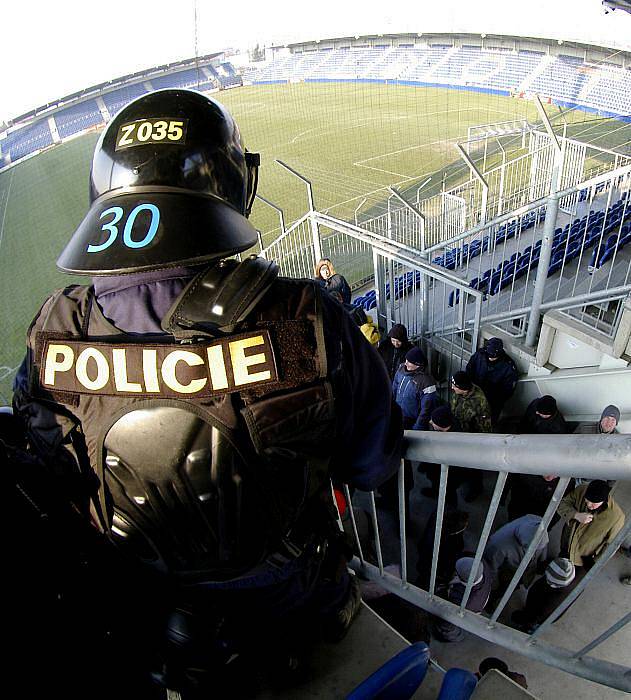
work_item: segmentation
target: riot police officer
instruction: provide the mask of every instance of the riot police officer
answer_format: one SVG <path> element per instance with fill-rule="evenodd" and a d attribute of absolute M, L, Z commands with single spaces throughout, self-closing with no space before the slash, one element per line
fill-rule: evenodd
<path fill-rule="evenodd" d="M 197 92 L 165 89 L 145 95 L 125 106 L 105 129 L 95 149 L 90 178 L 90 209 L 57 261 L 62 271 L 92 276 L 93 283 L 59 289 L 47 299 L 29 329 L 27 356 L 16 381 L 14 407 L 26 423 L 30 444 L 51 466 L 76 508 L 127 551 L 177 583 L 181 597 L 169 628 L 177 671 L 164 681 L 174 687 L 204 686 L 197 671 L 215 652 L 228 658 L 250 646 L 259 654 L 290 636 L 297 623 L 320 624 L 331 639 L 343 635 L 359 607 L 359 587 L 347 571 L 332 512 L 330 478 L 369 491 L 391 475 L 398 465 L 402 428 L 398 408 L 392 403 L 386 370 L 343 309 L 311 281 L 280 278 L 275 263 L 253 256 L 240 263 L 231 257 L 254 246 L 257 234 L 248 219 L 257 188 L 259 156 L 244 149 L 237 126 L 222 104 Z M 195 633 L 203 628 L 202 652 Z"/>

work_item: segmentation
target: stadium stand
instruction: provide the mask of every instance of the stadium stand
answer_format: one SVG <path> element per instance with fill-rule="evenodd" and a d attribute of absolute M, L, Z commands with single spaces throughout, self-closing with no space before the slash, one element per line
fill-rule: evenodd
<path fill-rule="evenodd" d="M 608 64 L 596 65 L 568 55 L 551 56 L 543 52 L 528 50 L 503 50 L 470 45 L 435 44 L 422 48 L 410 44 L 366 46 L 351 45 L 338 48 L 296 49 L 293 54 L 277 57 L 250 72 L 249 79 L 256 84 L 292 81 L 378 81 L 393 80 L 403 84 L 453 87 L 472 90 L 505 93 L 536 92 L 566 106 L 574 106 L 601 114 L 631 120 L 631 70 Z M 242 85 L 242 78 L 228 61 L 214 66 L 207 63 L 203 69 L 191 68 L 163 74 L 101 94 L 111 116 L 131 100 L 147 92 L 147 83 L 155 89 L 170 87 L 186 87 L 207 90 L 220 86 L 226 88 Z M 53 143 L 44 118 L 33 125 L 14 131 L 1 141 L 4 164 L 11 163 Z M 74 104 L 53 113 L 61 139 L 102 123 L 102 117 L 94 99 Z"/>
<path fill-rule="evenodd" d="M 356 46 L 322 50 L 301 50 L 287 56 L 279 57 L 260 67 L 252 79 L 254 83 L 308 80 L 395 80 L 405 84 L 440 85 L 502 92 L 507 93 L 524 90 L 541 94 L 566 105 L 577 106 L 601 112 L 606 116 L 631 115 L 631 71 L 608 65 L 598 66 L 586 63 L 577 57 L 562 55 L 551 57 L 542 52 L 528 50 L 504 51 L 464 45 L 456 48 L 445 43 L 424 48 L 411 47 L 361 48 Z"/>
<path fill-rule="evenodd" d="M 236 72 L 233 66 L 229 63 L 226 62 L 219 65 L 216 70 L 217 75 L 221 83 L 224 88 L 240 86 L 242 83 L 241 77 Z"/>
<path fill-rule="evenodd" d="M 147 92 L 146 87 L 141 83 L 137 83 L 132 85 L 126 86 L 112 92 L 103 94 L 103 100 L 111 116 L 113 116 L 126 104 L 137 97 Z"/>
<path fill-rule="evenodd" d="M 613 258 L 616 253 L 631 242 L 631 209 L 625 207 L 626 193 L 611 206 L 607 213 L 591 210 L 589 214 L 575 219 L 563 228 L 557 228 L 554 235 L 551 260 L 548 269 L 548 277 L 557 272 L 565 265 L 581 255 L 583 250 L 594 248 L 586 273 L 591 274 Z M 470 281 L 469 286 L 492 296 L 535 269 L 539 263 L 542 240 L 538 240 L 521 251 L 516 251 L 493 268 L 488 269 Z M 449 250 L 444 255 L 433 258 L 433 263 L 451 270 L 466 264 L 489 249 L 489 235 Z M 545 209 L 541 209 L 500 227 L 495 234 L 495 246 L 499 245 L 514 237 L 517 230 L 524 231 L 542 222 L 545 218 Z M 413 274 L 409 272 L 394 279 L 394 298 L 398 299 L 405 293 L 420 286 L 421 278 L 420 273 Z M 377 306 L 375 289 L 353 299 L 353 304 L 369 311 Z M 456 290 L 449 293 L 448 301 L 449 308 L 459 303 L 460 293 Z M 386 285 L 386 298 L 390 299 L 390 285 Z"/>
<path fill-rule="evenodd" d="M 52 145 L 53 140 L 48 121 L 45 119 L 8 134 L 6 138 L 0 141 L 0 145 L 3 161 L 10 162 L 14 162 L 32 153 Z"/>
<path fill-rule="evenodd" d="M 150 82 L 154 89 L 177 88 L 187 88 L 199 90 L 208 90 L 213 88 L 213 84 L 200 69 L 189 69 L 152 78 Z"/>
<path fill-rule="evenodd" d="M 85 130 L 96 125 L 104 124 L 103 117 L 95 100 L 91 100 L 73 105 L 55 113 L 54 117 L 59 135 L 62 139 Z"/>

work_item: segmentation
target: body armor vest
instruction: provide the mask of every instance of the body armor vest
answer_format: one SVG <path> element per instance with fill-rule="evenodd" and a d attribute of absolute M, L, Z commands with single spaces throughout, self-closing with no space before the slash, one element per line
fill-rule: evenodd
<path fill-rule="evenodd" d="M 33 352 L 30 389 L 35 397 L 66 407 L 80 422 L 89 461 L 101 484 L 94 506 L 106 530 L 144 561 L 190 582 L 224 582 L 246 578 L 273 565 L 280 567 L 301 553 L 323 512 L 323 494 L 328 493 L 328 466 L 335 423 L 332 392 L 328 381 L 319 288 L 314 283 L 277 278 L 275 265 L 257 258 L 240 263 L 226 261 L 202 271 L 185 289 L 163 321 L 167 336 L 127 335 L 115 328 L 101 313 L 91 287 L 72 286 L 50 297 L 30 333 Z"/>

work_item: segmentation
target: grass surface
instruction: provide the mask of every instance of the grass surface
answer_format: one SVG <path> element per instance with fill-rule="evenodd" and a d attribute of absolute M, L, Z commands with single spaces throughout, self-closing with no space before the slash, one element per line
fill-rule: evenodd
<path fill-rule="evenodd" d="M 531 102 L 463 91 L 356 83 L 299 84 L 252 86 L 223 92 L 216 96 L 232 111 L 249 149 L 262 153 L 259 193 L 284 209 L 287 224 L 302 215 L 308 207 L 305 186 L 273 161 L 281 159 L 312 181 L 316 208 L 350 220 L 363 199 L 362 216 L 382 212 L 391 185 L 403 191 L 415 188 L 430 175 L 434 175 L 426 191 L 440 190 L 442 178 L 434 173 L 446 166 L 449 183 L 468 178 L 467 169 L 457 155 L 455 143 L 466 138 L 468 126 L 522 118 L 536 121 L 536 111 Z M 36 156 L 0 174 L 0 299 L 4 337 L 0 353 L 0 403 L 9 402 L 13 375 L 22 358 L 27 327 L 50 290 L 82 280 L 58 273 L 54 262 L 88 208 L 88 180 L 90 160 L 98 134 L 90 133 Z M 573 111 L 564 117 L 572 126 L 572 135 L 598 138 L 600 145 L 628 142 L 628 128 L 619 128 Z M 268 245 L 278 234 L 278 215 L 260 202 L 255 205 L 252 218 Z"/>

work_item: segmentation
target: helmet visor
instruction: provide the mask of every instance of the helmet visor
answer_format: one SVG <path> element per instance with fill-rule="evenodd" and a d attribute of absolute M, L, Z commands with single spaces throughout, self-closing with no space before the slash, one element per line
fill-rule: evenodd
<path fill-rule="evenodd" d="M 248 249 L 257 242 L 256 231 L 246 218 L 224 202 L 213 197 L 169 188 L 139 188 L 105 196 L 96 200 L 57 261 L 57 267 L 66 272 L 76 274 L 102 275 L 138 272 L 197 263 L 207 260 L 229 256 Z"/>

